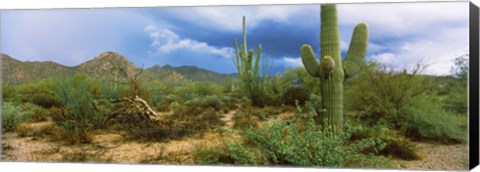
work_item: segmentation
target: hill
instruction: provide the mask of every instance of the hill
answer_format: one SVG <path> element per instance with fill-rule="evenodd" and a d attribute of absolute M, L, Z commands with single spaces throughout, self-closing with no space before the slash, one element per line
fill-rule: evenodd
<path fill-rule="evenodd" d="M 162 67 L 156 65 L 152 67 L 147 69 L 147 71 L 149 71 L 155 74 L 158 78 L 162 78 L 165 74 L 180 75 L 189 81 L 190 81 L 213 82 L 218 83 L 222 82 L 225 78 L 235 76 L 233 75 L 222 74 L 193 66 L 186 66 L 174 67 L 170 65 L 166 65 Z"/>
<path fill-rule="evenodd" d="M 113 80 L 116 76 L 120 79 L 127 73 L 131 75 L 138 73 L 140 69 L 123 56 L 114 52 L 105 52 L 77 66 L 71 67 L 66 66 L 49 61 L 45 62 L 31 62 L 27 61 L 23 62 L 15 59 L 5 54 L 0 54 L 2 65 L 3 81 L 6 83 L 18 83 L 31 82 L 52 77 L 58 77 L 78 73 L 83 73 L 93 78 L 104 80 Z M 140 76 L 141 79 L 152 80 L 158 79 L 167 82 L 176 82 L 174 83 L 198 81 L 207 82 L 214 82 L 219 83 L 228 77 L 236 77 L 236 74 L 221 74 L 211 71 L 193 66 L 185 66 L 175 67 L 168 65 L 162 67 L 156 65 L 147 69 L 143 70 Z"/>
<path fill-rule="evenodd" d="M 5 54 L 0 54 L 0 58 L 2 67 L 2 81 L 6 83 L 20 83 L 34 81 L 44 78 L 54 77 L 58 76 L 62 76 L 73 72 L 71 68 L 54 62 L 49 61 L 43 62 L 29 62 L 31 61 L 22 62 L 11 57 Z"/>

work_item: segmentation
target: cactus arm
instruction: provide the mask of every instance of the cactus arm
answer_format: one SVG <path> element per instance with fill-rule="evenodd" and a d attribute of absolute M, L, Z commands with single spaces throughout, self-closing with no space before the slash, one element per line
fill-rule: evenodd
<path fill-rule="evenodd" d="M 262 48 L 261 44 L 259 44 L 257 52 L 257 56 L 255 60 L 254 69 L 254 74 L 257 74 L 258 75 L 260 71 L 259 72 L 260 68 L 260 61 Z M 257 75 L 256 77 L 258 77 Z"/>
<path fill-rule="evenodd" d="M 314 53 L 310 45 L 309 45 L 306 44 L 301 47 L 301 53 L 302 61 L 307 71 L 311 76 L 315 77 L 319 77 L 319 70 L 320 66 L 318 61 L 317 61 Z"/>
<path fill-rule="evenodd" d="M 239 68 L 240 70 L 240 63 L 237 63 L 242 61 L 240 60 L 241 58 L 239 53 L 237 40 L 238 39 L 234 38 L 234 44 L 235 54 L 235 58 L 234 62 L 238 70 Z"/>
<path fill-rule="evenodd" d="M 248 55 L 246 61 L 247 70 L 250 71 L 251 71 L 253 58 L 254 54 L 254 50 L 252 48 L 248 53 Z"/>
<path fill-rule="evenodd" d="M 243 38 L 243 50 L 246 55 L 247 51 L 247 45 L 246 30 L 246 18 L 247 17 L 243 16 L 243 20 L 242 24 L 243 26 L 242 25 L 243 36 L 242 34 Z"/>
<path fill-rule="evenodd" d="M 354 30 L 349 48 L 343 64 L 344 66 L 345 73 L 346 77 L 345 78 L 351 77 L 357 74 L 360 69 L 365 65 L 365 56 L 367 51 L 368 43 L 368 28 L 366 24 L 364 23 L 360 23 L 358 24 L 357 24 Z"/>

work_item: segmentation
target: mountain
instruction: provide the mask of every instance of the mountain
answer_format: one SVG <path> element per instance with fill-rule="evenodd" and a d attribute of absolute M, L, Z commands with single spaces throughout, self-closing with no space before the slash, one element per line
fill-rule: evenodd
<path fill-rule="evenodd" d="M 177 83 L 181 83 L 188 82 L 188 79 L 187 79 L 182 75 L 174 71 L 172 71 L 166 70 L 158 65 L 156 65 L 154 66 L 149 68 L 145 70 L 145 74 L 146 78 L 153 79 L 158 79 L 162 81 L 162 82 Z"/>
<path fill-rule="evenodd" d="M 127 59 L 118 53 L 112 52 L 105 52 L 77 66 L 71 67 L 66 66 L 49 61 L 45 62 L 31 62 L 27 61 L 23 62 L 15 59 L 5 54 L 0 54 L 3 77 L 3 81 L 7 83 L 17 83 L 30 82 L 51 77 L 55 77 L 69 75 L 75 73 L 83 73 L 93 78 L 105 80 L 113 80 L 117 75 L 120 80 L 124 75 L 121 73 L 128 73 L 129 75 L 133 75 L 139 72 L 139 68 L 137 67 Z M 148 80 L 157 79 L 167 82 L 173 82 L 177 83 L 193 81 L 215 82 L 218 83 L 222 82 L 226 77 L 237 77 L 234 74 L 226 75 L 193 66 L 187 66 L 175 67 L 168 65 L 161 67 L 156 65 L 142 71 L 140 78 Z"/>
<path fill-rule="evenodd" d="M 46 78 L 60 76 L 68 74 L 72 72 L 71 68 L 54 62 L 49 61 L 43 62 L 29 62 L 31 61 L 22 62 L 11 57 L 5 54 L 0 54 L 1 65 L 2 73 L 2 81 L 6 83 L 19 83 L 24 82 L 35 81 L 42 78 Z"/>
<path fill-rule="evenodd" d="M 186 66 L 174 67 L 170 65 L 166 65 L 162 67 L 161 66 L 162 71 L 173 72 L 175 72 L 183 76 L 187 79 L 191 81 L 197 81 L 212 82 L 219 83 L 221 82 L 228 77 L 231 77 L 236 75 L 228 74 L 222 74 L 218 73 L 208 70 L 196 67 L 197 66 Z M 155 66 L 146 70 L 154 70 L 155 67 L 158 71 L 159 66 Z"/>
<path fill-rule="evenodd" d="M 137 68 L 135 65 L 119 54 L 114 52 L 105 52 L 96 57 L 77 66 L 75 66 L 73 70 L 76 72 L 84 73 L 91 77 L 99 79 L 106 80 L 111 79 L 116 76 L 114 75 L 121 76 L 119 69 L 120 69 L 129 74 L 132 75 L 136 73 Z"/>

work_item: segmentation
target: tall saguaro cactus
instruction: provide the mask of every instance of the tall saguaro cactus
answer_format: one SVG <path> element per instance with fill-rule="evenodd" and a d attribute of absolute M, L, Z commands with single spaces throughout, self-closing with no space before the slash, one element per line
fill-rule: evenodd
<path fill-rule="evenodd" d="M 243 82 L 254 106 L 261 106 L 262 104 L 261 99 L 265 90 L 264 89 L 264 81 L 265 77 L 261 74 L 260 67 L 260 62 L 262 47 L 259 43 L 257 53 L 254 60 L 254 55 L 255 53 L 253 49 L 250 49 L 247 54 L 246 24 L 245 26 L 246 19 L 243 15 L 243 44 L 239 48 L 238 45 L 237 40 L 238 39 L 234 38 L 235 52 L 235 57 L 234 61 L 236 65 L 240 78 Z"/>
<path fill-rule="evenodd" d="M 358 72 L 361 66 L 365 64 L 365 58 L 368 42 L 368 29 L 366 23 L 360 23 L 356 25 L 346 57 L 342 63 L 339 32 L 336 6 L 332 4 L 321 5 L 321 22 L 320 45 L 320 62 L 317 61 L 311 46 L 306 44 L 301 47 L 302 62 L 310 75 L 320 78 L 320 85 L 322 100 L 322 108 L 324 111 L 321 116 L 317 117 L 317 122 L 321 122 L 326 118 L 328 122 L 328 126 L 335 136 L 339 134 L 343 131 L 343 83 L 345 79 L 354 75 Z"/>

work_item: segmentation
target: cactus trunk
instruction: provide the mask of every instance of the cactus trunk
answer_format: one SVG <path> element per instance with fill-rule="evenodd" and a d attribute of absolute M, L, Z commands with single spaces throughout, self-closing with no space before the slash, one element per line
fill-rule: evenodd
<path fill-rule="evenodd" d="M 332 58 L 335 64 L 333 71 L 327 74 L 325 70 L 320 70 L 320 77 L 321 81 L 320 83 L 323 109 L 326 109 L 323 115 L 327 118 L 331 130 L 334 135 L 336 135 L 342 132 L 343 124 L 343 87 L 344 75 L 342 65 L 340 50 L 340 40 L 336 13 L 336 9 L 334 5 L 322 5 L 321 12 L 321 31 L 320 35 L 321 39 L 320 41 L 321 49 L 320 47 L 321 59 L 329 56 Z M 321 63 L 321 68 L 326 68 L 326 63 Z"/>
<path fill-rule="evenodd" d="M 303 63 L 309 74 L 320 79 L 321 80 L 320 85 L 322 100 L 321 115 L 316 118 L 317 122 L 321 123 L 326 119 L 329 128 L 335 136 L 339 135 L 343 130 L 343 83 L 346 78 L 345 76 L 354 76 L 365 63 L 365 56 L 368 43 L 368 31 L 367 26 L 363 23 L 358 24 L 355 28 L 350 47 L 344 62 L 346 65 L 342 64 L 340 45 L 340 40 L 336 7 L 334 4 L 321 5 L 321 14 L 320 53 L 320 64 L 316 59 L 312 48 L 308 45 L 303 45 L 301 49 L 301 54 Z"/>

